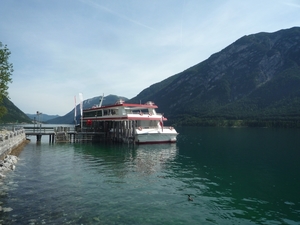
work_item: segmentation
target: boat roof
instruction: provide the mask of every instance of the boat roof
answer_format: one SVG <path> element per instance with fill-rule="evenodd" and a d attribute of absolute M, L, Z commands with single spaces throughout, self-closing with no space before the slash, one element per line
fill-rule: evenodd
<path fill-rule="evenodd" d="M 125 108 L 127 107 L 136 110 L 146 109 L 151 108 L 158 108 L 158 106 L 153 103 L 154 102 L 149 101 L 144 104 L 143 104 L 125 103 L 124 101 L 120 100 L 121 101 L 117 101 L 115 104 L 103 106 L 99 107 L 100 106 L 92 106 L 94 107 L 87 109 L 82 110 L 85 111 L 94 111 L 94 110 L 114 108 L 125 107 Z"/>

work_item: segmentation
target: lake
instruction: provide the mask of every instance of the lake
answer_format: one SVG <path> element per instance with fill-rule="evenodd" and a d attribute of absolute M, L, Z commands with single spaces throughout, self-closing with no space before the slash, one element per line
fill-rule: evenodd
<path fill-rule="evenodd" d="M 21 153 L 15 171 L 8 172 L 5 179 L 0 180 L 0 224 L 150 224 L 254 224 L 300 224 L 300 129 L 229 128 L 180 127 L 176 129 L 179 133 L 177 144 L 142 145 L 113 144 L 84 144 L 76 143 L 50 144 L 47 136 L 43 137 L 41 143 L 37 144 L 34 137 Z M 188 202 L 188 193 L 194 200 Z"/>

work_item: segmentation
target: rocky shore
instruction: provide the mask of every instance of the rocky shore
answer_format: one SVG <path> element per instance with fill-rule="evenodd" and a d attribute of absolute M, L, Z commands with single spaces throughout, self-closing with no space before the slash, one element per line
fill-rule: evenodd
<path fill-rule="evenodd" d="M 14 170 L 15 168 L 15 166 L 18 160 L 18 157 L 13 155 L 6 155 L 4 159 L 5 160 L 0 160 L 0 178 L 4 178 L 5 177 L 5 173 L 8 171 Z"/>
<path fill-rule="evenodd" d="M 26 137 L 24 129 L 20 128 L 18 129 L 14 128 L 10 130 L 12 131 L 5 129 L 1 129 L 0 132 L 0 178 L 1 178 L 5 177 L 5 173 L 8 171 L 14 170 L 16 164 L 18 160 L 18 158 L 15 153 L 19 153 L 26 143 Z"/>

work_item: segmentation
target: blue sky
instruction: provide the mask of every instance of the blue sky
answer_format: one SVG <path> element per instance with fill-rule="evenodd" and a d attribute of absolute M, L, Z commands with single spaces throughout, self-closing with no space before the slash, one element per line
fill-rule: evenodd
<path fill-rule="evenodd" d="M 6 0 L 0 2 L 0 41 L 8 46 L 11 52 L 10 62 L 14 64 L 13 82 L 9 86 L 9 94 L 11 101 L 25 113 L 34 113 L 38 111 L 46 114 L 59 115 L 64 115 L 74 108 L 74 95 L 78 100 L 78 93 L 83 93 L 83 98 L 88 99 L 96 96 L 114 94 L 132 98 L 151 85 L 161 81 L 190 67 L 206 59 L 211 55 L 221 50 L 243 36 L 260 32 L 271 32 L 296 26 L 300 26 L 300 0 L 254 0 L 248 1 L 230 0 L 110 0 Z"/>

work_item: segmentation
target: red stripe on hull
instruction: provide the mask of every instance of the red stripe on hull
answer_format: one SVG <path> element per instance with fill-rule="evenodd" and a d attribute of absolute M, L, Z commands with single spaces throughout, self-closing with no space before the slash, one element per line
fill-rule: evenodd
<path fill-rule="evenodd" d="M 146 121 L 154 120 L 159 121 L 160 119 L 161 118 L 145 117 L 122 117 L 108 118 L 98 117 L 100 118 L 89 117 L 85 117 L 87 118 L 83 118 L 83 121 L 91 120 L 92 121 L 118 121 L 135 120 L 148 120 Z"/>

